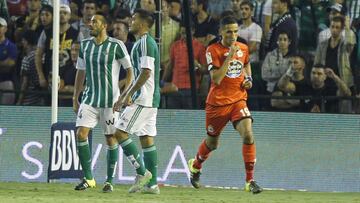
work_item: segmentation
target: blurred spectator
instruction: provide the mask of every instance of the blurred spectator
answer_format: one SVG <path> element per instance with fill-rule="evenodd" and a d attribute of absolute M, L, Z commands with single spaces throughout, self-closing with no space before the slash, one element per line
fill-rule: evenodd
<path fill-rule="evenodd" d="M 180 39 L 173 43 L 171 47 L 170 54 L 170 64 L 164 73 L 163 77 L 163 81 L 168 82 L 172 82 L 172 84 L 165 84 L 168 85 L 175 85 L 179 91 L 168 96 L 167 104 L 166 108 L 188 109 L 192 108 L 191 85 L 189 67 L 188 58 L 188 54 L 186 40 L 186 30 L 185 25 L 181 25 L 180 30 Z M 194 63 L 196 71 L 196 89 L 199 90 L 201 77 L 202 73 L 208 72 L 207 71 L 205 53 L 205 47 L 200 42 L 193 38 L 192 42 L 194 58 Z M 192 25 L 192 33 L 194 33 L 194 29 Z"/>
<path fill-rule="evenodd" d="M 7 1 L 5 0 L 0 0 L 0 17 L 1 17 L 8 21 L 10 18 L 9 19 L 9 14 L 7 5 Z"/>
<path fill-rule="evenodd" d="M 21 0 L 11 1 L 7 0 L 7 5 L 9 14 L 11 17 L 14 16 L 16 18 L 20 16 L 24 16 L 26 15 L 27 7 L 27 0 Z"/>
<path fill-rule="evenodd" d="M 71 1 L 69 5 L 69 6 L 71 10 L 72 11 L 70 20 L 69 21 L 71 24 L 78 21 L 79 19 L 80 21 L 79 13 L 80 15 L 80 11 L 79 8 L 81 7 L 82 3 L 83 2 L 79 3 L 76 1 Z"/>
<path fill-rule="evenodd" d="M 140 6 L 141 8 L 146 10 L 152 13 L 155 13 L 156 9 L 156 7 L 155 0 L 140 0 Z"/>
<path fill-rule="evenodd" d="M 354 79 L 352 71 L 350 64 L 350 56 L 356 42 L 355 35 L 350 29 L 350 19 L 347 15 L 346 19 L 340 16 L 336 16 L 331 19 L 330 26 L 331 34 L 331 38 L 320 43 L 318 46 L 315 56 L 314 63 L 317 64 L 324 64 L 328 68 L 332 69 L 345 83 L 348 87 L 353 88 L 354 86 Z M 352 111 L 351 106 L 351 102 L 347 100 L 340 102 L 340 113 L 348 113 Z M 336 85 L 333 80 L 328 80 L 327 82 L 330 87 L 335 87 Z M 341 33 L 345 28 L 345 38 L 341 38 Z"/>
<path fill-rule="evenodd" d="M 43 5 L 40 12 L 40 19 L 42 30 L 43 32 L 43 30 L 52 28 L 53 18 L 53 10 L 52 6 L 48 5 Z"/>
<path fill-rule="evenodd" d="M 262 36 L 262 30 L 260 26 L 254 22 L 252 20 L 253 5 L 250 1 L 246 0 L 245 0 L 241 3 L 240 7 L 241 13 L 241 24 L 240 24 L 238 33 L 241 38 L 245 39 L 249 48 L 250 53 L 250 62 L 258 62 L 259 60 L 259 49 Z"/>
<path fill-rule="evenodd" d="M 7 31 L 7 23 L 5 19 L 0 17 L 0 91 L 3 90 L 11 90 L 11 91 L 15 90 L 14 87 L 14 83 L 12 78 L 13 76 L 13 72 L 15 69 L 16 60 L 17 56 L 17 50 L 16 45 L 7 38 L 6 38 L 5 34 Z M 0 97 L 0 104 L 3 104 L 10 105 L 15 103 L 15 93 L 3 93 Z"/>
<path fill-rule="evenodd" d="M 290 61 L 290 65 L 287 71 L 280 79 L 276 87 L 274 93 L 273 91 L 272 96 L 306 96 L 306 90 L 307 86 L 305 78 L 304 71 L 306 67 L 305 57 L 301 55 L 296 55 L 291 57 Z M 289 99 L 283 98 L 285 99 L 271 99 L 271 106 L 276 109 L 280 109 L 290 111 L 296 111 L 305 112 L 304 105 L 304 100 L 296 99 Z"/>
<path fill-rule="evenodd" d="M 75 79 L 76 73 L 76 64 L 80 48 L 80 43 L 76 41 L 74 41 L 71 46 L 71 52 L 70 50 L 71 56 L 71 62 L 73 63 L 67 63 L 64 67 L 59 70 L 60 82 L 59 91 L 59 106 L 66 106 L 71 107 L 72 105 L 72 99 L 74 88 Z"/>
<path fill-rule="evenodd" d="M 207 46 L 211 40 L 215 38 L 217 36 L 218 30 L 218 22 L 213 19 L 207 12 L 208 4 L 208 0 L 192 0 L 191 9 L 193 16 L 193 23 L 194 21 L 195 30 L 194 37 L 199 41 L 205 46 Z"/>
<path fill-rule="evenodd" d="M 265 2 L 262 13 L 263 17 L 263 22 L 262 26 L 264 33 L 264 37 L 268 36 L 272 22 L 273 22 L 273 13 L 272 4 L 272 0 L 265 0 Z"/>
<path fill-rule="evenodd" d="M 296 52 L 297 46 L 297 39 L 298 41 L 297 34 L 297 29 L 296 24 L 294 20 L 289 12 L 289 8 L 291 5 L 290 0 L 274 0 L 272 1 L 273 11 L 274 13 L 279 14 L 280 17 L 274 22 L 271 24 L 269 33 L 268 34 L 265 46 L 267 47 L 266 51 L 268 52 L 273 50 L 277 47 L 276 40 L 277 39 L 280 32 L 286 30 L 288 34 L 289 40 L 292 42 L 289 46 L 289 51 L 292 55 Z"/>
<path fill-rule="evenodd" d="M 310 52 L 315 52 L 317 44 L 317 40 L 319 33 L 327 27 L 328 17 L 326 10 L 329 6 L 329 1 L 313 0 L 307 0 L 305 1 L 301 1 L 298 5 L 301 13 L 299 30 L 300 28 L 299 43 L 298 49 L 303 51 Z"/>
<path fill-rule="evenodd" d="M 313 98 L 309 100 L 305 100 L 305 104 L 307 107 L 308 111 L 313 112 L 321 112 L 334 113 L 338 113 L 337 109 L 338 109 L 335 101 L 330 99 L 324 99 L 323 96 L 336 96 L 338 90 L 338 95 L 343 96 L 350 96 L 351 92 L 347 85 L 334 72 L 331 68 L 325 68 L 324 66 L 319 64 L 315 64 L 311 71 L 310 78 L 311 84 L 306 89 L 306 95 L 312 96 Z M 325 83 L 326 77 L 334 81 L 337 87 L 330 87 Z"/>
<path fill-rule="evenodd" d="M 268 53 L 265 58 L 262 65 L 262 77 L 264 81 L 266 81 L 267 90 L 268 94 L 271 94 L 274 90 L 275 86 L 282 75 L 286 72 L 289 67 L 290 62 L 289 51 L 289 46 L 292 42 L 289 38 L 289 34 L 285 31 L 283 31 L 279 33 L 277 42 L 278 46 L 276 49 Z"/>
<path fill-rule="evenodd" d="M 170 47 L 173 42 L 179 37 L 179 23 L 171 19 L 169 15 L 169 7 L 168 2 L 164 0 L 162 3 L 161 24 L 161 36 L 160 51 L 160 55 L 161 69 L 163 70 L 169 65 L 170 57 Z M 155 36 L 155 25 L 151 28 L 150 32 L 152 36 Z"/>
<path fill-rule="evenodd" d="M 266 0 L 253 0 L 250 2 L 252 2 L 254 6 L 253 13 L 253 18 L 256 23 L 262 27 L 264 26 L 264 19 L 263 12 L 265 8 L 265 6 Z"/>
<path fill-rule="evenodd" d="M 36 92 L 31 91 L 40 91 L 38 75 L 37 75 L 35 63 L 35 55 L 37 40 L 35 31 L 28 30 L 23 33 L 22 43 L 25 53 L 25 55 L 21 63 L 21 83 L 20 87 L 21 93 L 20 93 L 17 101 L 17 105 L 43 105 L 44 103 L 43 98 L 40 94 Z"/>
<path fill-rule="evenodd" d="M 346 5 L 348 9 L 348 13 L 351 19 L 351 21 L 360 17 L 360 0 L 346 0 Z"/>
<path fill-rule="evenodd" d="M 69 24 L 69 20 L 71 16 L 71 11 L 69 5 L 62 4 L 60 7 L 60 36 L 59 41 L 60 39 L 59 62 L 59 71 L 66 65 L 71 64 L 70 52 L 72 43 L 79 40 L 83 39 L 83 36 Z M 52 68 L 52 31 L 50 28 L 49 30 L 45 29 L 41 34 L 40 39 L 39 37 L 36 53 L 35 59 L 36 63 L 36 67 L 39 77 L 40 87 L 44 88 L 48 88 L 48 81 L 49 73 Z M 44 63 L 42 59 L 44 53 Z"/>
<path fill-rule="evenodd" d="M 132 48 L 134 44 L 134 42 L 130 41 L 128 38 L 129 32 L 129 28 L 128 24 L 124 21 L 120 20 L 115 20 L 112 25 L 113 29 L 113 31 L 112 36 L 117 39 L 121 40 L 125 45 L 128 52 L 129 53 L 131 53 Z M 120 90 L 123 90 L 124 86 L 125 88 L 126 76 L 127 72 L 124 66 L 120 68 L 119 80 L 119 84 Z"/>
<path fill-rule="evenodd" d="M 84 0 L 82 4 L 81 10 L 82 14 L 82 18 L 76 22 L 73 23 L 72 26 L 74 28 L 80 32 L 84 38 L 89 38 L 90 36 L 90 30 L 89 28 L 91 19 L 93 15 L 95 15 L 97 9 L 97 5 L 95 0 Z"/>
<path fill-rule="evenodd" d="M 115 10 L 113 16 L 114 19 L 116 20 L 120 20 L 125 22 L 129 25 L 131 24 L 132 16 L 130 12 L 131 11 L 129 11 L 125 9 L 120 8 L 120 9 Z"/>
<path fill-rule="evenodd" d="M 138 3 L 138 0 L 114 0 L 116 1 L 115 4 L 115 9 L 113 10 L 127 10 L 130 14 L 134 12 L 134 11 L 137 7 Z M 116 13 L 122 13 L 120 12 L 113 12 Z"/>
<path fill-rule="evenodd" d="M 171 18 L 178 22 L 180 22 L 182 19 L 182 12 L 181 8 L 182 8 L 181 0 L 167 0 L 167 1 L 169 4 L 169 14 Z"/>
<path fill-rule="evenodd" d="M 234 16 L 239 22 L 240 20 L 241 19 L 242 19 L 241 9 L 240 8 L 240 4 L 241 4 L 243 0 L 231 0 L 231 6 L 233 13 L 234 11 Z"/>
<path fill-rule="evenodd" d="M 331 22 L 331 20 L 333 17 L 340 16 L 345 17 L 346 13 L 346 11 L 344 7 L 340 4 L 335 4 L 333 5 L 327 9 L 327 11 L 329 14 L 329 22 Z M 331 35 L 330 26 L 328 26 L 330 27 L 323 30 L 319 33 L 318 42 L 319 43 L 320 43 L 326 40 L 330 39 Z M 344 36 L 345 38 L 345 31 L 343 30 L 341 34 L 343 38 Z"/>
<path fill-rule="evenodd" d="M 207 0 L 207 8 L 206 10 L 211 17 L 217 21 L 221 20 L 220 19 L 219 16 L 220 18 L 221 13 L 227 10 L 230 10 L 231 8 L 231 0 Z"/>

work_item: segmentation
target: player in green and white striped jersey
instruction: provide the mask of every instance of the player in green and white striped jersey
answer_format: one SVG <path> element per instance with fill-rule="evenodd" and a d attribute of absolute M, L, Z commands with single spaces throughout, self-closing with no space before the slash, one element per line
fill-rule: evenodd
<path fill-rule="evenodd" d="M 128 134 L 133 134 L 139 136 L 141 145 L 143 150 L 143 160 L 138 157 L 133 157 L 132 162 L 137 163 L 145 162 L 146 172 L 138 170 L 138 174 L 134 185 L 128 190 L 131 193 L 141 190 L 146 193 L 159 194 L 160 192 L 157 182 L 157 151 L 154 142 L 154 138 L 157 134 L 156 127 L 156 122 L 157 110 L 160 100 L 159 78 L 160 66 L 159 53 L 157 45 L 154 39 L 149 35 L 149 31 L 154 22 L 151 13 L 141 9 L 137 9 L 133 14 L 130 30 L 138 39 L 135 43 L 131 52 L 131 59 L 134 66 L 134 71 L 135 82 L 124 94 L 114 106 L 115 111 L 125 105 L 126 107 L 115 126 L 117 129 L 115 135 L 128 158 L 132 151 L 137 148 L 134 142 L 129 138 Z"/>
<path fill-rule="evenodd" d="M 120 95 L 119 84 L 119 73 L 121 65 L 127 69 L 126 88 L 132 83 L 132 67 L 129 55 L 123 42 L 114 38 L 109 37 L 106 32 L 107 24 L 106 19 L 101 15 L 94 15 L 91 20 L 90 29 L 90 33 L 93 37 L 86 39 L 81 42 L 78 60 L 76 66 L 77 70 L 73 100 L 73 106 L 74 110 L 77 115 L 76 125 L 78 129 L 76 133 L 79 158 L 85 177 L 81 183 L 75 187 L 75 190 L 84 190 L 90 187 L 95 187 L 95 181 L 91 171 L 91 157 L 88 140 L 88 134 L 91 128 L 94 128 L 99 121 L 105 135 L 108 147 L 107 164 L 107 179 L 103 189 L 104 193 L 113 191 L 112 182 L 118 158 L 118 144 L 114 136 L 115 131 L 114 124 L 118 118 L 118 113 L 114 113 L 112 109 L 113 104 L 117 101 Z M 83 93 L 82 102 L 79 108 L 78 99 L 86 77 L 85 89 Z"/>

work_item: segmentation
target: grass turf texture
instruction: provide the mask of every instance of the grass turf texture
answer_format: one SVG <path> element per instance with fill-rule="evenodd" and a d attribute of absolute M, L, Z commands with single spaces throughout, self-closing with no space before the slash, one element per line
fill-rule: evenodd
<path fill-rule="evenodd" d="M 130 203 L 134 202 L 145 203 L 155 202 L 157 203 L 182 202 L 197 203 L 202 202 L 207 203 L 214 202 L 218 203 L 223 202 L 247 202 L 254 203 L 258 202 L 271 203 L 289 203 L 287 202 L 296 203 L 322 202 L 327 203 L 334 202 L 345 203 L 360 202 L 360 193 L 335 193 L 313 192 L 285 191 L 275 191 L 265 190 L 263 193 L 256 195 L 243 191 L 231 189 L 220 189 L 208 188 L 194 189 L 190 187 L 161 187 L 161 195 L 153 195 L 137 193 L 133 194 L 128 194 L 129 185 L 115 185 L 113 193 L 101 193 L 102 184 L 98 184 L 96 188 L 83 191 L 74 191 L 75 184 L 53 183 L 26 183 L 0 182 L 0 203 L 18 203 L 20 202 L 33 203 L 52 202 L 50 203 L 61 202 L 67 203 L 78 202 L 90 203 L 103 202 L 123 202 Z"/>

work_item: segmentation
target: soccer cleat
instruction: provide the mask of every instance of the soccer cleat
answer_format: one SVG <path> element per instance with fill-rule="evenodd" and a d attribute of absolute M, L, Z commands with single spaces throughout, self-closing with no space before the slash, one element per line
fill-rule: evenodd
<path fill-rule="evenodd" d="M 251 180 L 250 182 L 246 182 L 245 185 L 245 186 L 244 190 L 248 192 L 252 192 L 253 194 L 257 194 L 262 192 L 264 190 L 255 182 L 257 181 Z"/>
<path fill-rule="evenodd" d="M 104 193 L 109 193 L 113 191 L 113 187 L 111 183 L 107 182 L 105 182 L 102 190 Z"/>
<path fill-rule="evenodd" d="M 142 189 L 142 193 L 147 194 L 154 194 L 158 195 L 160 194 L 160 190 L 158 185 L 157 184 L 155 185 L 148 187 L 150 186 L 144 186 L 143 191 Z"/>
<path fill-rule="evenodd" d="M 78 190 L 86 190 L 88 188 L 94 188 L 96 187 L 96 183 L 95 179 L 88 180 L 84 178 L 81 183 L 80 183 L 73 189 Z"/>
<path fill-rule="evenodd" d="M 190 159 L 188 162 L 188 166 L 190 173 L 190 181 L 194 188 L 200 188 L 200 176 L 201 174 L 200 170 L 193 167 L 193 162 L 194 164 L 195 159 Z"/>
<path fill-rule="evenodd" d="M 147 184 L 148 184 L 152 177 L 152 175 L 150 171 L 146 170 L 144 175 L 141 175 L 137 174 L 136 176 L 134 185 L 131 186 L 129 190 L 129 193 L 134 193 L 140 190 Z"/>

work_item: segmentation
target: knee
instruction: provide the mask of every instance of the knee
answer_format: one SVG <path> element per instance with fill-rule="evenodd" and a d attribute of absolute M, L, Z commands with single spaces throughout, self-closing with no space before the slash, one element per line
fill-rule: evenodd
<path fill-rule="evenodd" d="M 215 150 L 219 147 L 219 143 L 218 139 L 206 139 L 206 145 L 211 151 Z"/>
<path fill-rule="evenodd" d="M 109 135 L 105 135 L 106 142 L 108 146 L 112 146 L 118 143 L 117 142 L 117 141 L 114 135 L 110 134 Z"/>
<path fill-rule="evenodd" d="M 81 141 L 86 140 L 88 137 L 88 131 L 87 131 L 83 129 L 79 129 L 78 128 L 77 132 L 76 136 L 77 134 L 77 139 Z"/>
<path fill-rule="evenodd" d="M 128 139 L 128 134 L 125 132 L 120 130 L 116 130 L 115 135 L 114 133 L 114 137 L 117 141 L 117 142 L 121 143 L 126 140 Z"/>

